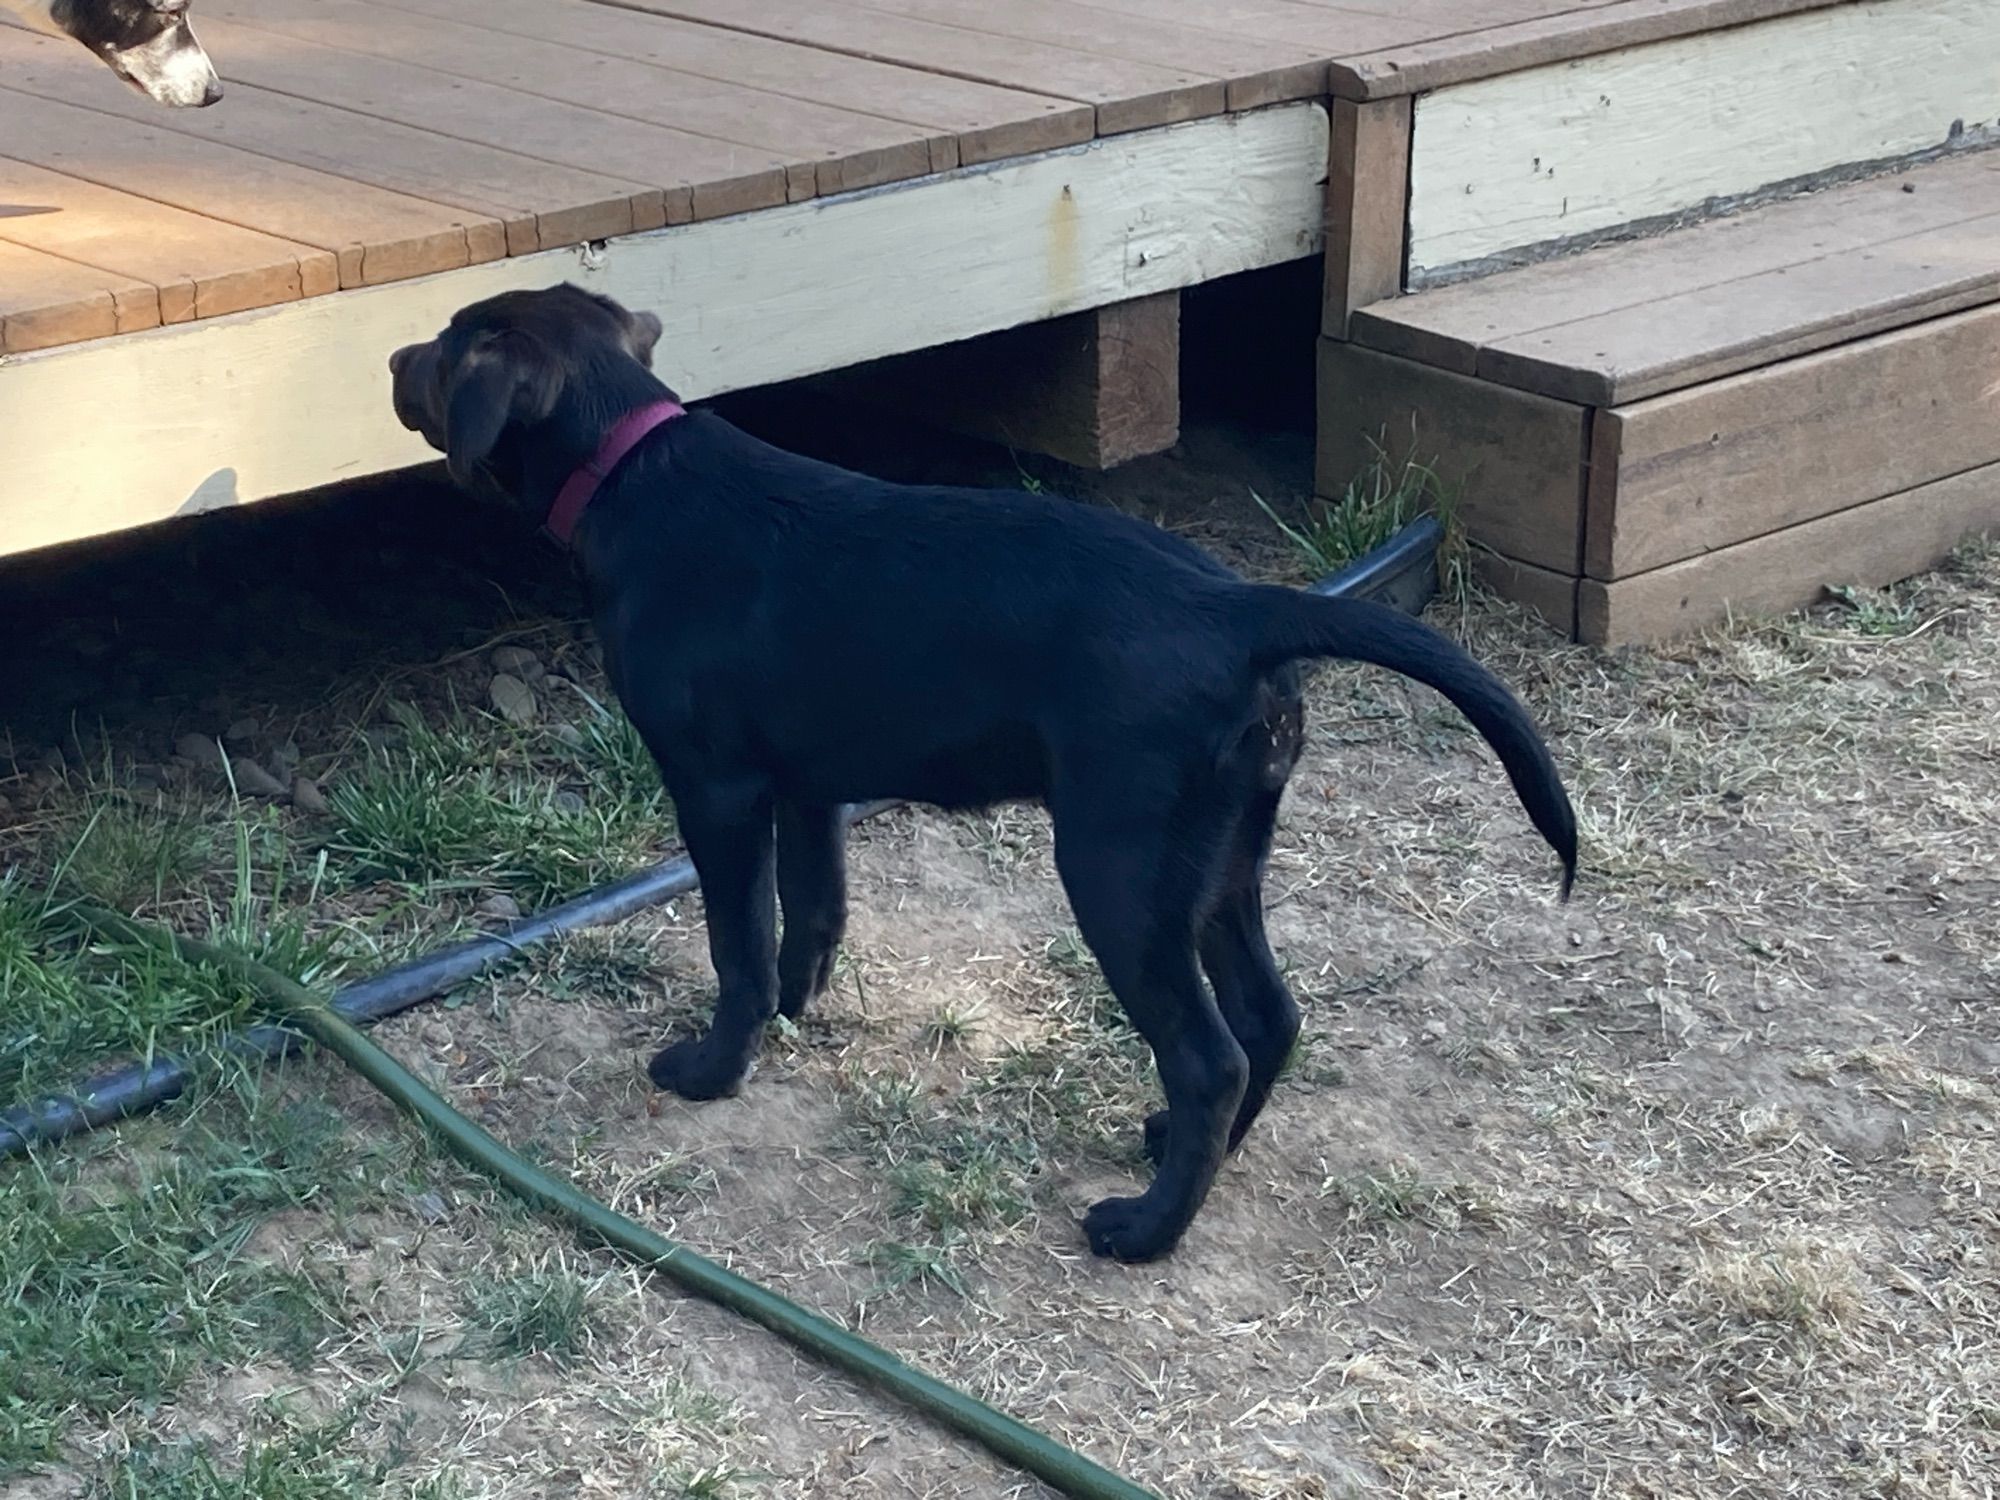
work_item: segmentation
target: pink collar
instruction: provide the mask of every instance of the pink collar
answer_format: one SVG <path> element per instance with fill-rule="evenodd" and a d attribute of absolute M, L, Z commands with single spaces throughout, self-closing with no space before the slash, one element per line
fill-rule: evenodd
<path fill-rule="evenodd" d="M 600 487 L 625 457 L 655 428 L 686 413 L 682 405 L 668 397 L 633 410 L 612 427 L 592 457 L 570 475 L 561 488 L 544 523 L 547 530 L 559 543 L 567 546 L 582 515 Z"/>

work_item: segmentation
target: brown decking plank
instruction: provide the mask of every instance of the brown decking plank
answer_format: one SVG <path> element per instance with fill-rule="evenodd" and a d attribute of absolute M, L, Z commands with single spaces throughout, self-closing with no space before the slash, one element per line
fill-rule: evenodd
<path fill-rule="evenodd" d="M 1286 43 L 1314 50 L 1324 58 L 1417 43 L 1434 37 L 1447 28 L 1435 21 L 1412 20 L 1387 7 L 1372 9 L 1365 5 L 1321 7 L 1290 0 L 1206 0 L 1197 13 L 1203 26 L 1266 42 Z M 1189 21 L 1191 12 L 1183 0 L 1089 0 L 1092 7 L 1148 20 Z"/>
<path fill-rule="evenodd" d="M 159 325 L 159 294 L 153 285 L 12 243 L 0 241 L 0 353 L 20 353 Z M 0 227 L 4 227 L 8 210 L 0 205 Z"/>
<path fill-rule="evenodd" d="M 771 152 L 788 164 L 812 170 L 814 190 L 862 187 L 906 179 L 931 171 L 935 133 L 916 126 L 556 42 L 499 33 L 477 21 L 444 19 L 355 0 L 204 0 L 204 16 L 218 15 L 322 44 L 398 60 L 419 59 L 435 71 L 563 101 L 587 100 L 592 109 Z"/>
<path fill-rule="evenodd" d="M 1420 93 L 1452 85 L 1635 46 L 1844 3 L 1851 0 L 1612 0 L 1506 25 L 1460 31 L 1448 36 L 1384 44 L 1377 50 L 1349 49 L 1336 56 L 1331 67 L 1332 90 L 1343 98 L 1368 99 Z"/>
<path fill-rule="evenodd" d="M 1353 337 L 1373 347 L 1564 399 L 1599 405 L 1633 401 L 2000 298 L 2000 153 L 1978 153 L 1768 206 L 1745 214 L 1376 305 L 1354 316 Z"/>
<path fill-rule="evenodd" d="M 477 259 L 554 248 L 658 226 L 664 220 L 661 190 L 381 120 L 339 108 L 230 82 L 228 109 L 167 111 L 130 91 L 91 88 L 102 66 L 71 43 L 0 24 L 0 64 L 9 88 L 60 101 L 87 99 L 91 109 L 193 138 L 210 141 L 490 217 L 499 226 L 490 232 L 473 223 L 468 234 Z"/>
<path fill-rule="evenodd" d="M 1435 467 L 1447 485 L 1459 486 L 1459 516 L 1475 539 L 1507 555 L 1556 572 L 1577 574 L 1584 541 L 1585 458 L 1590 412 L 1574 405 L 1497 386 L 1323 337 L 1319 346 L 1317 492 L 1335 497 L 1385 449 L 1393 461 L 1408 458 Z"/>
<path fill-rule="evenodd" d="M 333 252 L 343 287 L 372 284 L 461 267 L 475 260 L 467 214 L 428 202 L 133 121 L 0 88 L 0 117 L 9 123 L 6 152 L 31 164 L 242 227 Z M 477 236 L 482 248 L 500 253 L 497 232 Z M 472 219 L 469 224 L 498 231 L 495 221 Z"/>
<path fill-rule="evenodd" d="M 463 19 L 509 34 L 548 40 L 923 126 L 942 132 L 932 164 L 939 171 L 958 164 L 958 138 L 972 137 L 993 157 L 1019 155 L 1088 140 L 1095 125 L 1090 107 L 1051 96 L 938 74 L 777 39 L 584 0 L 380 0 L 394 8 L 445 19 Z"/>
<path fill-rule="evenodd" d="M 1325 92 L 1326 60 L 1323 51 L 1294 42 L 1262 40 L 1199 26 L 1201 11 L 1184 20 L 1133 16 L 1070 0 L 1013 0 L 998 6 L 987 0 L 863 0 L 868 7 L 993 35 L 1063 46 L 1216 79 L 1225 83 L 1227 107 L 1236 109 L 1317 96 Z"/>
<path fill-rule="evenodd" d="M 215 54 L 228 56 L 230 76 L 267 89 L 563 165 L 653 185 L 663 201 L 657 220 L 717 217 L 781 204 L 791 195 L 785 162 L 771 153 L 606 114 L 590 108 L 450 76 L 428 68 L 313 43 L 283 33 L 212 17 L 204 18 L 204 40 Z M 635 216 L 653 217 L 635 206 Z"/>
<path fill-rule="evenodd" d="M 1611 646 L 1658 641 L 1746 615 L 1766 615 L 1807 606 L 1822 598 L 1828 585 L 1877 587 L 1908 578 L 1942 562 L 1967 536 L 2000 534 L 2000 464 L 1988 464 L 1612 583 L 1583 578 L 1578 589 L 1578 636 L 1591 644 Z"/>
<path fill-rule="evenodd" d="M 1634 404 L 1596 412 L 1593 426 L 1584 573 L 1606 581 L 1629 577 L 2000 459 L 2000 307 L 1990 305 Z"/>
<path fill-rule="evenodd" d="M 161 321 L 172 324 L 331 292 L 338 285 L 335 257 L 325 250 L 276 238 L 0 156 L 0 202 L 16 211 L 0 217 L 0 239 L 152 284 L 158 290 Z M 47 213 L 18 211 L 51 208 Z"/>
<path fill-rule="evenodd" d="M 1404 271 L 1412 108 L 1406 98 L 1363 102 L 1340 99 L 1333 101 L 1322 332 L 1332 337 L 1347 338 L 1350 319 L 1359 308 L 1400 295 Z"/>
<path fill-rule="evenodd" d="M 833 0 L 761 0 L 750 6 L 735 0 L 607 0 L 622 7 L 791 40 L 918 69 L 1056 95 L 1094 106 L 1098 134 L 1153 127 L 1222 112 L 1227 91 L 1220 80 L 1052 45 L 996 37 Z M 960 148 L 967 162 L 991 159 L 990 148 L 969 137 Z"/>

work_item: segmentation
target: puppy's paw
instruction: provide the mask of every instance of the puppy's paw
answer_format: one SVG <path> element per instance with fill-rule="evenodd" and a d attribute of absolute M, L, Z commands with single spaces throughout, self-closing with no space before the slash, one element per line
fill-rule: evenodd
<path fill-rule="evenodd" d="M 708 1038 L 689 1038 L 675 1043 L 658 1052 L 648 1065 L 648 1076 L 657 1087 L 693 1101 L 710 1100 L 735 1094 L 749 1071 L 738 1055 L 716 1048 Z"/>
<path fill-rule="evenodd" d="M 1170 1109 L 1161 1109 L 1149 1115 L 1144 1122 L 1143 1145 L 1146 1156 L 1156 1168 L 1163 1164 L 1166 1153 L 1170 1120 Z"/>
<path fill-rule="evenodd" d="M 1180 1237 L 1144 1197 L 1132 1198 L 1111 1198 L 1099 1201 L 1085 1215 L 1082 1228 L 1094 1254 L 1129 1263 L 1144 1262 L 1161 1258 L 1172 1251 Z"/>

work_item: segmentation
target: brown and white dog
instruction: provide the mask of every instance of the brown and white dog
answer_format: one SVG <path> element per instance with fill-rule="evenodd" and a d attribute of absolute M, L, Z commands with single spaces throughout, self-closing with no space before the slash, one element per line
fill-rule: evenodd
<path fill-rule="evenodd" d="M 93 52 L 121 78 L 158 103 L 172 107 L 206 107 L 223 97 L 217 71 L 189 24 L 190 0 L 0 0 L 0 7 L 17 14 L 38 30 L 73 39 Z"/>

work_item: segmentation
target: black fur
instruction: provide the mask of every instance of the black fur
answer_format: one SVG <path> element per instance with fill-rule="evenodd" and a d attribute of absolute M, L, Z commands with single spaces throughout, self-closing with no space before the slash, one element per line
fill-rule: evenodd
<path fill-rule="evenodd" d="M 1168 1103 L 1145 1132 L 1159 1170 L 1145 1194 L 1096 1203 L 1083 1226 L 1094 1251 L 1136 1261 L 1170 1252 L 1198 1210 L 1224 1158 L 1258 1115 L 1300 1026 L 1264 936 L 1259 886 L 1280 798 L 1303 739 L 1297 660 L 1331 655 L 1380 664 L 1434 686 L 1461 708 L 1498 751 L 1531 818 L 1574 875 L 1576 834 L 1570 805 L 1541 736 L 1504 685 L 1438 632 L 1384 607 L 1248 584 L 1183 540 L 1110 510 L 1027 493 L 894 486 L 774 449 L 700 410 L 660 427 L 616 470 L 585 514 L 573 543 L 617 693 L 658 762 L 702 883 L 719 994 L 709 1032 L 665 1047 L 649 1066 L 657 1085 L 698 1100 L 736 1090 L 774 1014 L 796 1015 L 823 985 L 845 919 L 839 805 L 889 796 L 955 807 L 1038 799 L 1052 812 L 1057 865 L 1080 929 L 1127 1014 L 1152 1047 Z M 624 412 L 669 394 L 648 368 L 659 325 L 573 287 L 499 296 L 461 311 L 441 336 L 393 357 L 397 413 L 441 450 L 462 482 L 539 520 L 562 482 Z"/>

